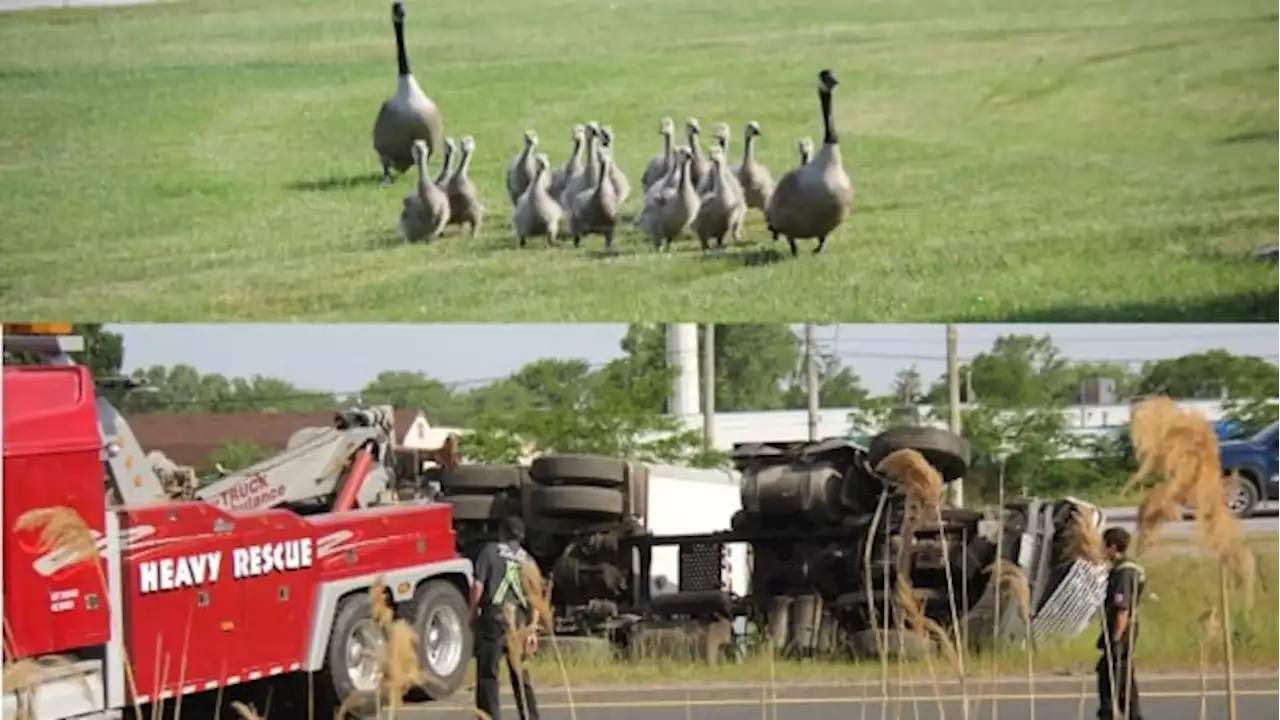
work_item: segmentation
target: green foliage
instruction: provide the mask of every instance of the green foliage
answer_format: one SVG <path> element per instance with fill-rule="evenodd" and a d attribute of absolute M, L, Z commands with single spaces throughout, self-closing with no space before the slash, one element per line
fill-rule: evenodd
<path fill-rule="evenodd" d="M 802 342 L 793 330 L 786 324 L 718 324 L 714 326 L 715 362 L 715 407 L 720 412 L 798 409 L 807 407 L 807 379 Z M 820 404 L 824 407 L 848 407 L 856 405 L 868 395 L 853 369 L 844 366 L 835 354 L 820 353 L 818 357 Z M 654 367 L 666 365 L 666 325 L 631 325 L 621 345 L 628 357 L 644 365 Z M 699 359 L 705 340 L 703 328 L 699 326 Z M 659 407 L 665 408 L 665 395 Z"/>
<path fill-rule="evenodd" d="M 123 411 L 135 413 L 156 412 L 298 412 L 335 409 L 338 401 L 331 394 L 302 389 L 285 380 L 261 376 L 229 378 L 219 373 L 202 374 L 194 367 L 182 364 L 168 367 L 154 366 L 134 371 L 133 377 L 145 383 L 145 389 L 129 393 L 121 401 Z"/>
<path fill-rule="evenodd" d="M 218 474 L 218 466 L 228 471 L 233 472 L 241 470 L 271 457 L 277 453 L 272 449 L 247 439 L 237 439 L 225 443 L 216 448 L 207 456 L 204 466 L 199 469 L 198 476 L 205 477 Z"/>
<path fill-rule="evenodd" d="M 1259 398 L 1257 399 L 1246 399 L 1230 400 L 1225 404 L 1226 412 L 1225 419 L 1240 425 L 1240 435 L 1244 436 L 1251 435 L 1257 432 L 1280 419 L 1280 408 L 1274 398 Z"/>
<path fill-rule="evenodd" d="M 1177 398 L 1195 399 L 1244 398 L 1275 398 L 1280 392 L 1280 377 L 1276 366 L 1258 357 L 1238 355 L 1219 349 L 1149 363 L 1144 367 L 1138 391 L 1143 394 L 1162 394 Z"/>
<path fill-rule="evenodd" d="M 511 378 L 540 400 L 506 412 L 485 412 L 476 418 L 463 444 L 465 456 L 479 462 L 513 463 L 530 453 L 558 452 L 598 454 L 650 462 L 677 462 L 707 466 L 723 466 L 728 460 L 718 453 L 704 451 L 701 433 L 684 428 L 678 420 L 665 415 L 660 408 L 673 380 L 673 371 L 629 358 L 615 360 L 594 373 L 579 361 L 538 361 Z"/>

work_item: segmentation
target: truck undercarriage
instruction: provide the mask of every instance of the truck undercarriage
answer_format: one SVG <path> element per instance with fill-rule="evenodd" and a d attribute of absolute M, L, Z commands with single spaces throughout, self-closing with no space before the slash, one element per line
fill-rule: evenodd
<path fill-rule="evenodd" d="M 607 638 L 623 651 L 640 652 L 646 635 L 683 634 L 697 646 L 684 650 L 709 659 L 736 652 L 753 641 L 766 641 L 785 654 L 874 656 L 879 648 L 917 653 L 927 645 L 917 634 L 900 632 L 899 577 L 908 583 L 927 617 L 969 646 L 1043 641 L 1053 636 L 1079 634 L 1102 601 L 1105 569 L 1068 553 L 1068 538 L 1084 524 L 1099 527 L 1103 519 L 1097 508 L 1075 499 L 1016 498 L 984 511 L 943 506 L 934 516 L 906 522 L 909 503 L 874 467 L 894 450 L 915 449 L 947 483 L 967 472 L 968 448 L 961 438 L 930 428 L 897 428 L 878 436 L 865 448 L 843 440 L 749 447 L 734 458 L 742 477 L 742 506 L 721 532 L 656 536 L 645 531 L 648 476 L 642 464 L 585 456 L 543 456 L 526 469 L 468 466 L 432 473 L 431 482 L 454 507 L 461 552 L 470 555 L 493 536 L 493 521 L 505 513 L 521 513 L 529 529 L 528 547 L 552 582 L 558 634 Z M 750 580 L 748 592 L 736 595 L 728 588 L 727 547 L 747 546 Z M 654 550 L 673 547 L 679 554 L 678 579 L 661 588 L 652 572 Z"/>

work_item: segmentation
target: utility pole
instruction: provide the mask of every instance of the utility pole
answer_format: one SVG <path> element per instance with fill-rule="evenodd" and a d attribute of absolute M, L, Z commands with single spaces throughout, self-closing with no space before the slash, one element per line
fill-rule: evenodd
<path fill-rule="evenodd" d="M 702 356 L 702 404 L 704 449 L 709 452 L 715 448 L 714 436 L 715 424 L 715 337 L 714 324 L 705 324 L 704 329 Z"/>
<path fill-rule="evenodd" d="M 810 442 L 817 442 L 820 401 L 820 385 L 816 353 L 815 328 L 814 324 L 804 324 L 804 353 L 806 368 L 806 386 L 807 404 L 808 438 Z"/>
<path fill-rule="evenodd" d="M 946 327 L 946 347 L 949 405 L 949 430 L 958 436 L 962 433 L 960 379 L 958 356 L 958 344 L 956 327 L 949 323 Z M 957 507 L 963 507 L 963 477 L 954 481 L 951 486 L 952 503 Z"/>

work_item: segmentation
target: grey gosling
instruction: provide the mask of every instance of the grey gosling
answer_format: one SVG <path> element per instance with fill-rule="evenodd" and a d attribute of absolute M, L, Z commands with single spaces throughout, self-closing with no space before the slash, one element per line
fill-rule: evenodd
<path fill-rule="evenodd" d="M 665 178 L 675 165 L 673 138 L 675 132 L 674 121 L 669 117 L 665 117 L 660 120 L 659 133 L 662 139 L 662 152 L 655 156 L 648 162 L 641 178 L 642 188 L 646 192 L 656 183 Z"/>
<path fill-rule="evenodd" d="M 506 185 L 510 201 L 513 207 L 531 182 L 535 171 L 535 152 L 538 142 L 538 137 L 536 131 L 529 129 L 524 132 L 522 149 L 510 163 L 507 170 L 506 179 Z"/>
<path fill-rule="evenodd" d="M 470 237 L 474 237 L 480 230 L 483 223 L 485 209 L 478 196 L 478 190 L 475 184 L 469 177 L 469 169 L 475 152 L 475 140 L 470 136 L 464 136 L 460 142 L 460 157 L 456 168 L 449 177 L 445 185 L 450 207 L 449 225 L 468 225 Z"/>
<path fill-rule="evenodd" d="M 535 157 L 535 176 L 524 194 L 520 197 L 512 214 L 512 226 L 520 248 L 525 247 L 528 238 L 540 235 L 544 237 L 547 247 L 555 244 L 562 215 L 562 207 L 549 191 L 550 178 L 548 177 L 549 159 L 544 153 Z"/>

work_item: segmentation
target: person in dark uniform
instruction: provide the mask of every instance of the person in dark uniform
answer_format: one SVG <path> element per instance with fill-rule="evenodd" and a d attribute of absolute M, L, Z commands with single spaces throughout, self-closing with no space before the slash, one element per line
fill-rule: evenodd
<path fill-rule="evenodd" d="M 529 601 L 523 579 L 522 566 L 534 560 L 521 545 L 525 535 L 524 523 L 518 516 L 507 516 L 500 521 L 498 541 L 486 544 L 477 557 L 470 599 L 475 628 L 475 651 L 477 664 L 475 706 L 494 720 L 500 719 L 499 666 L 505 657 L 519 715 L 525 720 L 539 720 L 537 704 L 529 673 L 523 667 L 525 658 L 537 649 L 537 632 L 532 632 L 520 650 L 520 657 L 512 658 L 508 639 L 509 633 L 517 631 L 508 625 L 511 617 L 520 626 L 537 626 L 538 618 Z"/>
<path fill-rule="evenodd" d="M 1105 624 L 1097 643 L 1101 656 L 1096 667 L 1099 698 L 1098 720 L 1142 720 L 1134 661 L 1134 652 L 1138 638 L 1138 609 L 1145 583 L 1144 568 L 1126 556 L 1131 538 L 1130 533 L 1122 528 L 1109 528 L 1103 535 L 1103 544 L 1112 566 L 1108 579 L 1104 604 Z"/>

